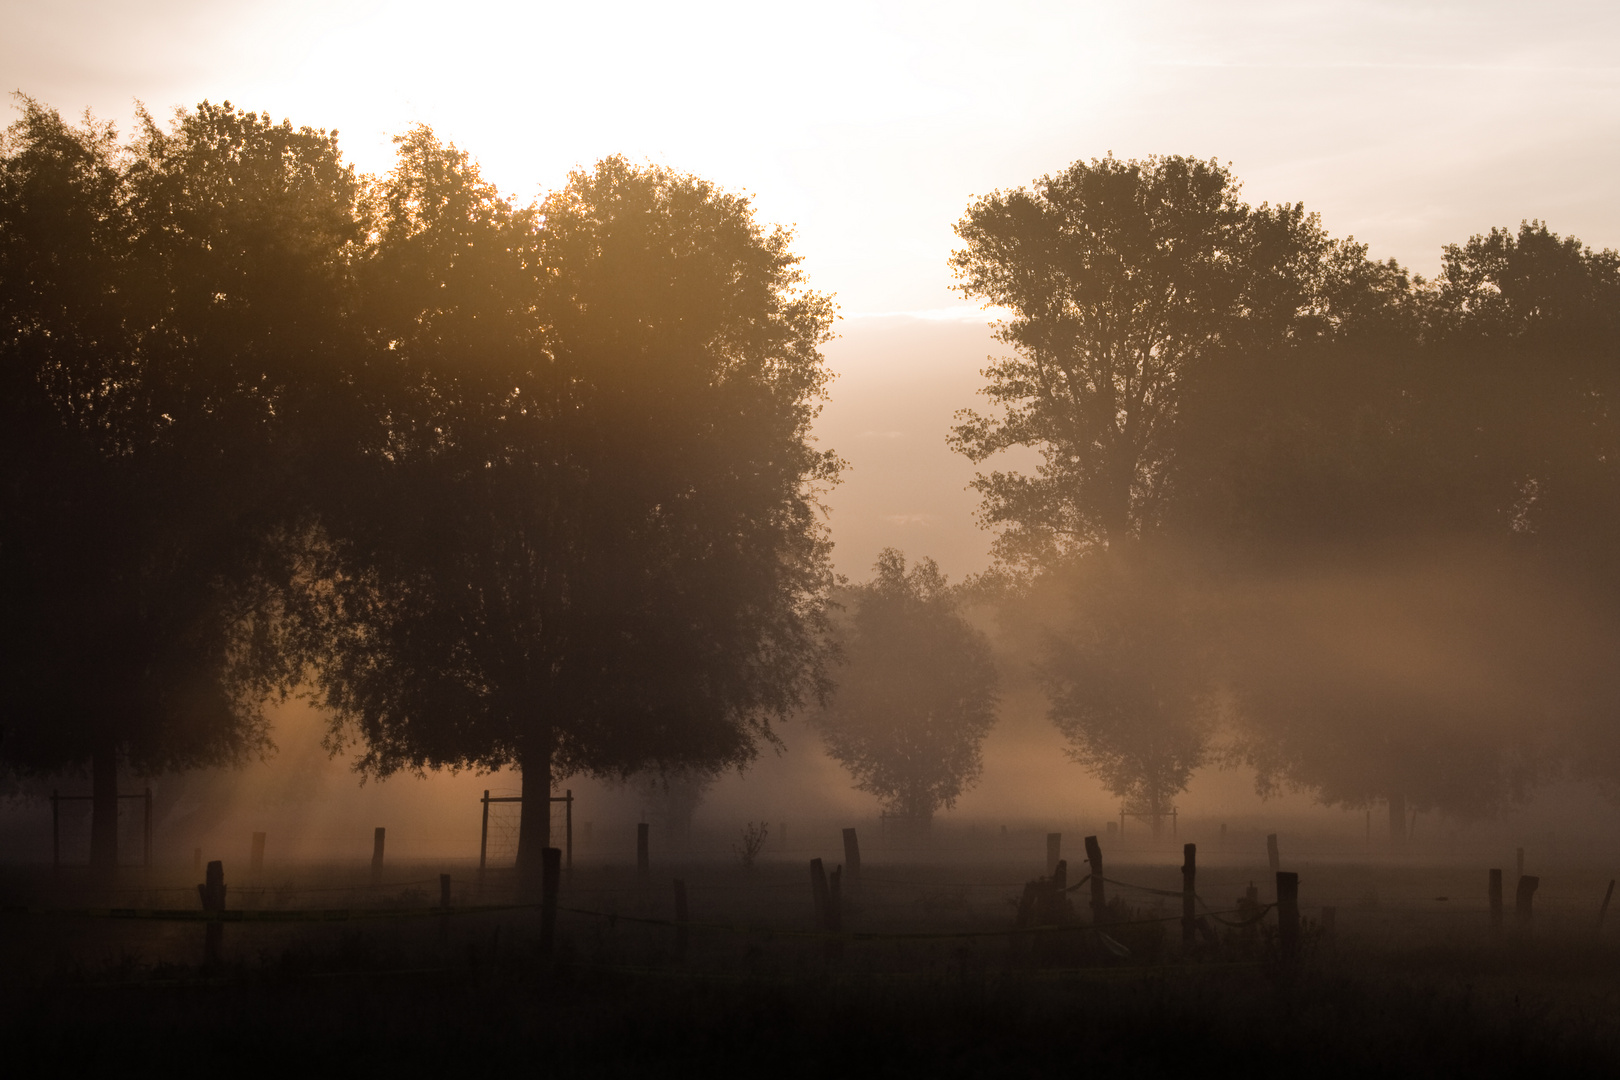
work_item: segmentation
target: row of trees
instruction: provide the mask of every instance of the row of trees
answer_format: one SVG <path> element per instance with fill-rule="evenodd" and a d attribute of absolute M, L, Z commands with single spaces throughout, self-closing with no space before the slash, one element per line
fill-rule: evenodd
<path fill-rule="evenodd" d="M 694 177 L 608 158 L 533 205 L 518 206 L 483 180 L 470 158 L 421 127 L 398 139 L 398 165 L 384 178 L 361 176 L 341 160 L 336 135 L 205 102 L 164 128 L 145 115 L 131 141 L 88 119 L 76 127 L 28 98 L 0 148 L 0 470 L 0 605 L 8 626 L 0 707 L 0 761 L 24 772 L 91 766 L 95 795 L 93 862 L 114 864 L 118 763 L 146 772 L 236 761 L 271 749 L 261 705 L 303 687 L 330 711 L 334 746 L 358 738 L 367 772 L 518 765 L 526 793 L 519 866 L 532 871 L 547 840 L 551 775 L 715 766 L 748 760 L 779 718 L 827 687 L 824 601 L 832 582 L 815 495 L 842 464 L 808 435 L 827 377 L 818 351 L 833 318 L 830 299 L 806 289 L 786 231 L 761 228 L 747 201 Z"/>
<path fill-rule="evenodd" d="M 1619 778 L 1613 733 L 1620 697 L 1613 666 L 1620 602 L 1620 259 L 1530 222 L 1446 248 L 1440 276 L 1428 282 L 1331 236 L 1299 205 L 1248 207 L 1227 168 L 1178 156 L 1125 162 L 1108 156 L 976 201 L 956 228 L 963 242 L 952 261 L 964 294 L 1007 309 L 998 335 L 1014 352 L 985 370 L 990 410 L 961 413 L 951 444 L 976 462 L 1021 445 L 1043 455 L 1034 473 L 981 473 L 982 523 L 993 530 L 1010 640 L 1037 652 L 1053 716 L 1081 760 L 1138 810 L 1162 814 L 1198 765 L 1218 755 L 1256 766 L 1262 792 L 1292 784 L 1343 806 L 1387 805 L 1398 836 L 1409 808 L 1487 814 L 1566 762 L 1605 781 Z"/>

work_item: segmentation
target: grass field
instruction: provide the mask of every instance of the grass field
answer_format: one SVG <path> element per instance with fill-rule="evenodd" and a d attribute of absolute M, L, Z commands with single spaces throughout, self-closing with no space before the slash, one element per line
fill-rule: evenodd
<path fill-rule="evenodd" d="M 1217 924 L 1217 939 L 1182 949 L 1178 899 L 1148 891 L 1179 889 L 1179 869 L 1157 852 L 1119 860 L 1107 876 L 1145 889 L 1109 885 L 1112 949 L 1090 931 L 1085 888 L 1073 893 L 1073 921 L 1035 934 L 1010 935 L 1029 860 L 871 863 L 843 893 L 843 936 L 816 935 L 806 863 L 771 861 L 751 870 L 713 859 L 659 865 L 644 879 L 631 868 L 583 862 L 563 879 L 556 952 L 540 955 L 538 912 L 516 906 L 511 876 L 458 864 L 393 865 L 375 886 L 365 865 L 293 865 L 230 881 L 227 907 L 265 914 L 328 911 L 320 920 L 228 923 L 221 964 L 203 966 L 201 923 L 107 916 L 108 909 L 197 909 L 191 868 L 130 872 L 111 893 L 68 875 L 14 868 L 0 875 L 5 1034 L 11 1060 L 40 1065 L 254 1063 L 312 1071 L 384 1068 L 417 1076 L 476 1064 L 539 1069 L 553 1075 L 626 1075 L 690 1064 L 766 1077 L 879 1072 L 909 1076 L 1054 1075 L 1101 1067 L 1123 1076 L 1235 1069 L 1259 1075 L 1613 1075 L 1620 1067 L 1620 951 L 1596 932 L 1604 876 L 1572 865 L 1543 872 L 1532 939 L 1496 941 L 1488 928 L 1483 867 L 1297 861 L 1306 934 L 1297 963 L 1279 960 L 1271 915 L 1250 932 Z M 1265 867 L 1210 856 L 1200 865 L 1200 896 L 1226 919 L 1250 880 L 1269 901 Z M 687 882 L 691 923 L 685 955 L 677 953 L 671 880 Z M 438 914 L 439 872 L 452 874 L 452 914 Z M 1337 907 L 1336 933 L 1321 933 L 1321 907 Z"/>

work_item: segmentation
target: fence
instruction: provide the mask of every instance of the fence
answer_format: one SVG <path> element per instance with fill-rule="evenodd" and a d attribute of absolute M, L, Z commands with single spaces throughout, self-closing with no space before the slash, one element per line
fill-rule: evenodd
<path fill-rule="evenodd" d="M 52 857 L 53 873 L 61 870 L 61 802 L 93 802 L 95 797 L 91 795 L 62 795 L 54 789 L 51 796 L 52 812 Z M 118 801 L 137 799 L 144 800 L 143 825 L 143 851 L 141 865 L 147 868 L 151 867 L 153 832 L 153 804 L 151 788 L 147 786 L 141 794 L 115 796 Z"/>
<path fill-rule="evenodd" d="M 491 805 L 522 804 L 523 796 L 492 796 L 486 788 L 481 799 L 482 813 L 479 865 L 480 874 L 485 870 L 490 858 L 491 820 Z M 549 802 L 565 804 L 563 848 L 565 867 L 571 870 L 573 846 L 572 806 L 574 800 L 571 789 L 567 789 L 564 796 L 551 796 Z M 498 852 L 509 851 L 515 859 L 520 824 L 497 816 L 495 835 Z M 547 847 L 552 839 L 547 837 Z"/>

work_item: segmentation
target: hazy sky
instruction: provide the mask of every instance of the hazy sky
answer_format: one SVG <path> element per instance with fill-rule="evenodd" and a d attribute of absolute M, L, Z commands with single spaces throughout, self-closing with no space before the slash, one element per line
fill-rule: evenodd
<path fill-rule="evenodd" d="M 1620 244 L 1620 6 L 1612 3 L 1200 2 L 685 4 L 418 3 L 341 0 L 0 1 L 0 81 L 72 114 L 86 108 L 126 123 L 138 98 L 160 116 L 206 97 L 341 131 L 345 152 L 365 170 L 388 167 L 391 135 L 420 120 L 472 152 L 501 187 L 525 199 L 608 152 L 662 162 L 753 193 L 765 220 L 795 224 L 814 285 L 839 296 L 846 335 L 827 355 L 843 373 L 823 431 L 856 467 L 835 504 L 841 539 L 868 489 L 879 502 L 860 505 L 860 542 L 840 547 L 841 568 L 863 572 L 881 543 L 962 552 L 941 560 L 957 573 L 983 562 L 960 486 L 971 469 L 942 450 L 950 409 L 972 403 L 973 372 L 993 345 L 969 324 L 942 338 L 937 320 L 977 317 L 950 288 L 951 227 L 974 194 L 1021 184 L 1083 156 L 1184 153 L 1230 161 L 1251 201 L 1305 201 L 1335 234 L 1350 233 L 1423 273 L 1435 270 L 1440 244 L 1532 216 L 1601 248 Z M 922 412 L 905 389 L 930 348 L 942 348 L 938 379 Z M 871 403 L 846 400 L 861 385 L 894 401 L 891 422 L 871 422 Z"/>

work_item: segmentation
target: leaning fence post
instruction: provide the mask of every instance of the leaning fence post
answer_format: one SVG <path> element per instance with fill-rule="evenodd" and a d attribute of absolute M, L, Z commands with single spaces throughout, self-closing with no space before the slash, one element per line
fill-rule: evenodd
<path fill-rule="evenodd" d="M 550 955 L 554 952 L 556 922 L 561 871 L 561 852 L 559 848 L 547 847 L 542 851 L 542 894 L 540 950 L 543 955 Z"/>
<path fill-rule="evenodd" d="M 858 883 L 861 871 L 860 853 L 856 828 L 851 827 L 842 829 L 845 861 L 844 865 L 852 886 Z"/>
<path fill-rule="evenodd" d="M 385 837 L 386 832 L 385 827 L 378 826 L 374 831 L 374 847 L 371 868 L 372 883 L 376 884 L 380 882 L 382 875 L 384 859 Z"/>
<path fill-rule="evenodd" d="M 1184 847 L 1182 910 L 1182 938 L 1184 947 L 1191 948 L 1195 943 L 1196 847 L 1195 843 L 1186 843 Z"/>
<path fill-rule="evenodd" d="M 1084 844 L 1090 869 L 1090 887 L 1092 916 L 1094 925 L 1102 925 L 1108 921 L 1104 888 L 1103 864 L 1101 852 L 1097 837 L 1093 835 L 1084 838 Z"/>
<path fill-rule="evenodd" d="M 1494 938 L 1500 938 L 1503 926 L 1504 913 L 1503 906 L 1503 873 L 1501 869 L 1489 869 L 1488 891 L 1490 932 Z"/>
<path fill-rule="evenodd" d="M 1516 891 L 1516 917 L 1517 931 L 1524 940 L 1530 939 L 1532 928 L 1532 904 L 1533 896 L 1539 884 L 1539 876 L 1520 876 Z"/>
<path fill-rule="evenodd" d="M 224 881 L 222 860 L 214 860 L 207 865 L 205 883 L 198 886 L 202 908 L 206 913 L 222 913 L 225 908 L 226 887 Z M 220 960 L 223 926 L 222 922 L 217 916 L 208 919 L 205 929 L 205 964 L 209 966 L 217 965 Z"/>
<path fill-rule="evenodd" d="M 684 961 L 688 950 L 689 918 L 686 882 L 682 879 L 675 879 L 673 883 L 676 931 L 676 955 L 678 960 Z"/>
<path fill-rule="evenodd" d="M 1046 844 L 1046 877 L 1052 877 L 1061 856 L 1061 833 L 1054 832 L 1047 835 Z"/>
<path fill-rule="evenodd" d="M 816 930 L 825 929 L 828 916 L 829 894 L 828 883 L 821 858 L 810 859 L 810 871 Z"/>
<path fill-rule="evenodd" d="M 1275 878 L 1279 924 L 1279 943 L 1281 956 L 1284 961 L 1292 961 L 1297 955 L 1299 938 L 1298 873 L 1278 871 Z"/>
<path fill-rule="evenodd" d="M 648 875 L 650 866 L 649 849 L 649 823 L 638 823 L 637 830 L 637 867 L 638 875 L 644 878 Z"/>

